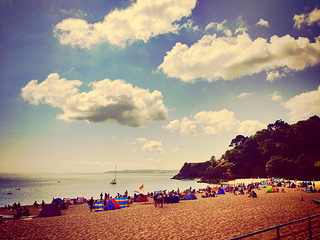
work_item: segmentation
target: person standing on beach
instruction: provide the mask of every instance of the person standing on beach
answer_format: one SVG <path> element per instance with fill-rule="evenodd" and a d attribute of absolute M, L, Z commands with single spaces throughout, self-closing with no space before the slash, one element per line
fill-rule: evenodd
<path fill-rule="evenodd" d="M 158 203 L 157 195 L 159 194 L 154 194 L 153 200 L 154 198 L 154 204 L 156 208 Z"/>
<path fill-rule="evenodd" d="M 91 198 L 88 202 L 91 213 L 94 205 L 94 200 L 92 196 Z"/>

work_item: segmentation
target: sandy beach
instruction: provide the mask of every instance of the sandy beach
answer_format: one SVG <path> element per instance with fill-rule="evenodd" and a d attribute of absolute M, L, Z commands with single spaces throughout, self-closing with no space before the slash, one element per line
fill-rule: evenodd
<path fill-rule="evenodd" d="M 320 193 L 307 193 L 300 189 L 285 189 L 287 193 L 265 193 L 266 188 L 257 189 L 258 198 L 250 198 L 246 195 L 233 195 L 229 193 L 212 198 L 202 198 L 201 194 L 197 194 L 198 200 L 185 200 L 175 204 L 166 204 L 164 208 L 155 208 L 151 197 L 148 203 L 132 203 L 130 207 L 117 210 L 98 212 L 90 212 L 87 205 L 70 205 L 67 210 L 62 210 L 62 216 L 41 218 L 37 217 L 30 221 L 8 222 L 0 225 L 1 233 L 1 239 L 227 239 L 280 224 L 314 215 L 320 214 L 320 205 L 313 204 L 312 199 L 320 199 Z M 281 239 L 304 239 L 308 238 L 307 221 L 281 228 Z M 276 230 L 247 239 L 276 239 Z M 318 216 L 312 223 L 314 233 L 320 233 L 320 219 Z M 29 206 L 32 215 L 38 215 L 40 210 L 36 208 Z M 304 200 L 300 201 L 301 193 Z"/>

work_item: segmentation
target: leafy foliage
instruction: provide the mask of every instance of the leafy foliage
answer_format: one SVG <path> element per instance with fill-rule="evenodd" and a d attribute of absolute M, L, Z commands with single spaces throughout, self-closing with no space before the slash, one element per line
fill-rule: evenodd
<path fill-rule="evenodd" d="M 253 135 L 249 137 L 239 135 L 231 141 L 230 147 L 234 147 L 224 153 L 222 159 L 216 160 L 214 156 L 208 161 L 196 167 L 197 171 L 191 170 L 192 166 L 186 163 L 180 171 L 185 170 L 180 176 L 184 175 L 202 177 L 207 180 L 259 177 L 282 177 L 291 179 L 316 180 L 320 180 L 320 117 L 314 116 L 305 121 L 300 121 L 295 124 L 290 125 L 281 120 L 277 120 L 274 124 L 269 124 L 267 128 L 257 132 Z M 188 172 L 193 174 L 186 174 Z"/>

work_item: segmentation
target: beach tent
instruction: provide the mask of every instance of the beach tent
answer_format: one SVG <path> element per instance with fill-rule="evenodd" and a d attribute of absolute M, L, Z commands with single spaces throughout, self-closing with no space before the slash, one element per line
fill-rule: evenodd
<path fill-rule="evenodd" d="M 140 195 L 136 195 L 133 201 L 136 202 L 148 202 L 148 200 L 147 196 L 146 196 L 142 194 L 138 194 Z"/>
<path fill-rule="evenodd" d="M 193 200 L 198 198 L 192 193 L 188 193 L 184 198 L 184 200 Z"/>
<path fill-rule="evenodd" d="M 217 193 L 218 194 L 225 194 L 225 191 L 221 188 L 220 187 Z"/>
<path fill-rule="evenodd" d="M 168 203 L 178 203 L 180 200 L 181 199 L 177 196 L 169 196 L 167 202 Z"/>
<path fill-rule="evenodd" d="M 266 191 L 266 193 L 272 193 L 276 191 L 273 187 L 269 187 Z"/>
<path fill-rule="evenodd" d="M 229 186 L 224 190 L 228 192 L 231 190 Z"/>
<path fill-rule="evenodd" d="M 55 204 L 61 205 L 63 201 L 61 198 L 55 198 L 52 202 L 53 203 L 57 203 Z"/>
<path fill-rule="evenodd" d="M 44 206 L 39 215 L 39 217 L 45 217 L 58 216 L 62 215 L 61 212 L 61 211 L 57 205 L 55 204 L 48 204 Z"/>
<path fill-rule="evenodd" d="M 109 199 L 108 199 L 105 207 L 104 210 L 113 210 L 120 209 L 120 207 L 117 201 L 111 198 Z"/>

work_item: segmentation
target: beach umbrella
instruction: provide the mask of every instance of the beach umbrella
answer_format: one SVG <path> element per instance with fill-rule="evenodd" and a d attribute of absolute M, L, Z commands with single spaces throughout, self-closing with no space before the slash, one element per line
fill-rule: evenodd
<path fill-rule="evenodd" d="M 198 198 L 194 195 L 196 194 L 190 193 L 188 193 L 184 198 L 184 200 L 193 200 Z"/>
<path fill-rule="evenodd" d="M 120 205 L 118 203 L 115 199 L 109 198 L 111 199 L 108 199 L 105 207 L 104 210 L 111 210 L 120 209 Z"/>

